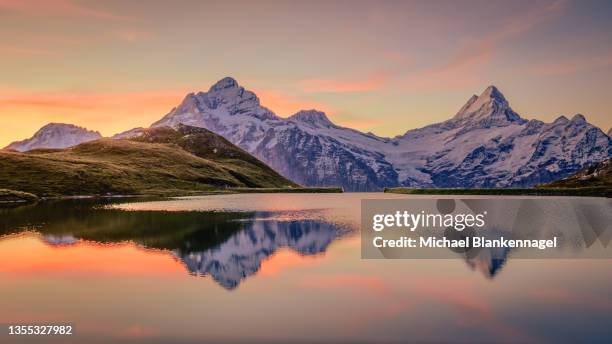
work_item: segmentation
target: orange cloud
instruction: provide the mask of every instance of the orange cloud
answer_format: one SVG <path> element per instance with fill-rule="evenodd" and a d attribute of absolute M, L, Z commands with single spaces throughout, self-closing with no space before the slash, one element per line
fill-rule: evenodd
<path fill-rule="evenodd" d="M 0 118 L 5 118 L 5 124 L 0 127 L 0 147 L 3 147 L 12 141 L 29 137 L 42 126 L 50 122 L 57 122 L 70 123 L 96 130 L 107 136 L 136 127 L 147 126 L 160 118 L 181 101 L 187 92 L 183 90 L 156 90 L 141 92 L 95 92 L 73 91 L 56 91 L 38 92 L 9 89 L 0 90 Z"/>
<path fill-rule="evenodd" d="M 279 91 L 267 89 L 253 89 L 253 92 L 259 97 L 261 104 L 277 114 L 286 117 L 291 115 L 301 110 L 314 108 L 329 113 L 333 111 L 328 105 L 307 99 L 285 94 Z"/>
<path fill-rule="evenodd" d="M 98 109 L 119 106 L 126 106 L 130 104 L 140 104 L 145 103 L 151 105 L 164 105 L 168 106 L 171 102 L 178 103 L 182 97 L 187 92 L 176 90 L 160 90 L 140 92 L 95 92 L 73 91 L 34 92 L 15 90 L 3 90 L 0 96 L 0 103 L 5 107 L 32 107 L 43 108 L 86 109 Z"/>
<path fill-rule="evenodd" d="M 389 73 L 377 73 L 364 80 L 345 81 L 328 79 L 313 79 L 303 80 L 298 83 L 299 87 L 305 92 L 324 92 L 335 93 L 356 92 L 376 90 L 382 87 L 389 78 Z"/>
<path fill-rule="evenodd" d="M 57 55 L 57 53 L 53 51 L 45 49 L 36 48 L 32 48 L 12 45 L 0 44 L 0 53 L 5 54 L 28 55 L 35 55 L 50 56 Z"/>

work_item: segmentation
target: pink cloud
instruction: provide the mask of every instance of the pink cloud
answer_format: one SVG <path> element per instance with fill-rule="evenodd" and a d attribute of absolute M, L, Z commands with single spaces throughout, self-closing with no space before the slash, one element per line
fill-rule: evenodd
<path fill-rule="evenodd" d="M 314 108 L 329 113 L 333 111 L 330 106 L 310 99 L 287 94 L 277 90 L 257 88 L 252 91 L 259 97 L 261 104 L 277 114 L 285 116 L 291 115 L 303 109 L 310 109 Z"/>
<path fill-rule="evenodd" d="M 408 78 L 405 84 L 411 89 L 425 90 L 458 89 L 482 84 L 479 69 L 490 60 L 498 48 L 499 44 L 509 39 L 528 32 L 538 25 L 558 15 L 565 7 L 565 1 L 557 1 L 551 4 L 533 9 L 510 18 L 499 28 L 477 39 L 469 40 L 462 44 L 453 58 L 446 63 L 429 68 Z"/>
<path fill-rule="evenodd" d="M 133 42 L 145 40 L 149 39 L 153 36 L 150 32 L 142 31 L 119 31 L 121 32 L 116 32 L 116 35 L 120 40 L 128 42 Z"/>
<path fill-rule="evenodd" d="M 380 293 L 385 294 L 389 291 L 389 287 L 383 280 L 376 276 L 369 276 L 353 274 L 346 274 L 342 275 L 338 274 L 331 275 L 311 276 L 305 278 L 300 282 L 301 286 L 306 288 L 327 289 L 342 289 L 346 288 L 355 289 L 360 289 L 372 292 L 377 294 Z"/>
<path fill-rule="evenodd" d="M 612 65 L 612 54 L 604 54 L 606 55 L 594 56 L 585 56 L 537 65 L 532 70 L 536 75 L 547 76 L 567 75 L 570 74 L 585 70 L 589 70 Z"/>
<path fill-rule="evenodd" d="M 388 73 L 377 73 L 372 75 L 364 80 L 353 80 L 347 81 L 328 79 L 311 79 L 303 80 L 298 83 L 299 87 L 305 92 L 323 92 L 336 93 L 355 92 L 375 90 L 381 88 L 389 78 L 390 74 Z"/>
<path fill-rule="evenodd" d="M 51 14 L 56 15 L 74 16 L 87 17 L 110 20 L 130 20 L 130 18 L 125 16 L 100 9 L 86 6 L 70 0 L 0 0 L 0 8 L 28 15 L 47 15 Z"/>
<path fill-rule="evenodd" d="M 561 288 L 553 288 L 549 289 L 537 289 L 528 293 L 528 295 L 537 301 L 550 304 L 560 305 L 583 306 L 596 309 L 608 310 L 612 310 L 612 301 L 603 298 L 599 298 L 588 295 L 580 295 L 580 293 Z"/>

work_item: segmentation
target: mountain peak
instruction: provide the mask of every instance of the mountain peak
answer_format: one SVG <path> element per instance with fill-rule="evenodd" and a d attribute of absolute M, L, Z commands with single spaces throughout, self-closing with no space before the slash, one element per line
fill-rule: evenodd
<path fill-rule="evenodd" d="M 497 87 L 490 85 L 478 96 L 472 95 L 466 103 L 457 113 L 452 120 L 457 120 L 463 123 L 465 121 L 482 123 L 486 126 L 503 126 L 513 122 L 524 122 L 524 120 L 510 108 L 508 101 Z"/>
<path fill-rule="evenodd" d="M 37 133 L 55 129 L 81 129 L 86 130 L 86 129 L 73 124 L 63 123 L 54 122 L 50 122 L 42 127 L 37 131 Z"/>
<path fill-rule="evenodd" d="M 324 112 L 319 111 L 314 109 L 308 110 L 302 110 L 291 116 L 288 119 L 312 125 L 316 127 L 333 127 L 334 125 L 329 119 Z"/>
<path fill-rule="evenodd" d="M 576 114 L 572 117 L 571 121 L 577 123 L 586 123 L 586 118 L 581 114 Z"/>
<path fill-rule="evenodd" d="M 85 128 L 71 124 L 61 123 L 48 123 L 35 132 L 31 138 L 11 143 L 11 144 L 5 148 L 20 151 L 26 151 L 39 148 L 65 148 L 77 145 L 81 143 L 99 139 L 103 137 L 96 131 L 91 131 Z"/>
<path fill-rule="evenodd" d="M 489 85 L 483 92 L 480 96 L 480 98 L 486 98 L 497 101 L 501 103 L 506 103 L 507 105 L 507 101 L 503 95 L 496 86 L 492 85 Z"/>
<path fill-rule="evenodd" d="M 231 77 L 226 77 L 218 81 L 212 86 L 211 87 L 209 91 L 219 91 L 225 89 L 232 88 L 236 88 L 240 87 L 236 80 Z"/>
<path fill-rule="evenodd" d="M 569 120 L 566 116 L 562 115 L 561 115 L 553 121 L 553 124 L 557 124 L 560 123 L 564 124 L 568 122 Z"/>

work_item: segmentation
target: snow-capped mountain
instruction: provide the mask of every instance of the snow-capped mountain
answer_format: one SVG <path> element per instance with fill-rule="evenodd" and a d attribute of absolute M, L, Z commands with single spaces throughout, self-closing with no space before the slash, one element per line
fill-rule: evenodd
<path fill-rule="evenodd" d="M 314 220 L 296 221 L 275 221 L 257 220 L 218 246 L 202 252 L 195 252 L 183 253 L 178 250 L 174 253 L 186 266 L 191 273 L 198 275 L 209 275 L 222 286 L 228 289 L 235 289 L 242 280 L 256 273 L 260 268 L 262 262 L 273 254 L 281 247 L 288 247 L 303 255 L 312 255 L 324 252 L 330 243 L 342 235 L 344 231 L 328 223 Z"/>
<path fill-rule="evenodd" d="M 336 125 L 322 112 L 314 110 L 303 110 L 287 118 L 281 118 L 262 105 L 254 93 L 242 87 L 233 78 L 224 78 L 212 86 L 208 91 L 188 94 L 180 104 L 152 126 L 170 126 L 176 128 L 180 123 L 209 129 L 249 152 L 291 180 L 307 186 L 341 186 L 350 191 L 370 191 L 395 186 L 424 187 L 519 187 L 545 183 L 568 176 L 584 166 L 606 159 L 612 155 L 612 138 L 578 114 L 569 119 L 563 116 L 550 123 L 524 119 L 512 109 L 503 94 L 492 85 L 478 96 L 474 94 L 461 109 L 449 120 L 409 131 L 394 138 L 385 138 Z M 68 124 L 50 124 L 40 129 L 31 139 L 13 143 L 6 148 L 23 151 L 38 148 L 63 148 L 100 138 L 100 134 Z M 116 140 L 142 135 L 143 128 L 136 128 L 113 136 Z"/>
<path fill-rule="evenodd" d="M 213 85 L 208 92 L 189 93 L 181 104 L 152 126 L 175 126 L 179 123 L 204 127 L 221 135 L 257 157 L 288 178 L 304 185 L 342 186 L 349 190 L 374 190 L 386 185 L 397 185 L 397 174 L 381 152 L 389 140 L 334 125 L 322 112 L 313 110 L 300 112 L 286 119 L 278 117 L 270 110 L 262 106 L 254 93 L 239 86 L 233 78 L 225 78 Z"/>
<path fill-rule="evenodd" d="M 95 131 L 91 131 L 81 127 L 70 124 L 56 123 L 49 123 L 37 131 L 31 138 L 9 144 L 5 149 L 9 149 L 19 151 L 26 151 L 41 148 L 67 148 L 85 142 L 96 140 L 102 138 L 99 132 Z"/>
<path fill-rule="evenodd" d="M 551 124 L 535 120 L 526 121 L 513 111 L 504 97 L 495 87 L 490 86 L 479 97 L 473 96 L 454 117 L 444 122 L 409 131 L 393 140 L 398 150 L 389 152 L 386 156 L 399 171 L 401 184 L 409 186 L 464 187 L 505 187 L 528 186 L 561 178 L 593 162 L 604 160 L 612 154 L 612 140 L 598 128 L 588 123 L 582 115 L 577 114 L 570 120 L 562 115 Z"/>
<path fill-rule="evenodd" d="M 208 92 L 191 93 L 175 108 L 152 126 L 175 126 L 179 123 L 204 127 L 220 134 L 262 160 L 287 177 L 301 184 L 312 186 L 326 186 L 339 185 L 350 191 L 378 190 L 388 186 L 439 187 L 503 187 L 528 186 L 564 177 L 585 165 L 606 159 L 612 154 L 612 140 L 598 128 L 588 123 L 582 115 L 576 115 L 570 120 L 562 116 L 552 123 L 524 119 L 512 110 L 507 100 L 496 87 L 490 86 L 479 96 L 473 95 L 454 117 L 446 121 L 410 131 L 393 139 L 386 138 L 335 125 L 321 112 L 315 110 L 301 111 L 288 118 L 281 118 L 261 105 L 256 95 L 242 87 L 232 78 L 224 78 L 211 87 Z"/>

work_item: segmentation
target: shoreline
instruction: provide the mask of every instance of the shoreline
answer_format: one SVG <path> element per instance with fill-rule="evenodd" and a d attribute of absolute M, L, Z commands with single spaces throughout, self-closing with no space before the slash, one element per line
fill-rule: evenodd
<path fill-rule="evenodd" d="M 34 203 L 38 201 L 63 200 L 93 199 L 134 198 L 142 198 L 155 197 L 168 198 L 175 197 L 198 196 L 236 194 L 259 193 L 344 193 L 343 188 L 329 187 L 317 187 L 307 188 L 231 188 L 203 191 L 192 191 L 178 192 L 174 191 L 167 193 L 154 193 L 132 194 L 114 194 L 72 195 L 38 196 L 28 194 L 32 196 L 29 200 L 23 199 L 7 201 L 0 200 L 0 204 L 21 205 Z M 11 190 L 12 193 L 25 194 L 19 191 L 15 191 Z"/>
<path fill-rule="evenodd" d="M 384 193 L 402 194 L 425 195 L 498 195 L 502 196 L 506 195 L 511 196 L 557 196 L 592 197 L 603 197 L 608 198 L 612 197 L 612 188 L 600 187 L 602 188 L 455 188 L 429 188 L 423 189 L 398 187 L 396 188 L 384 188 Z"/>

